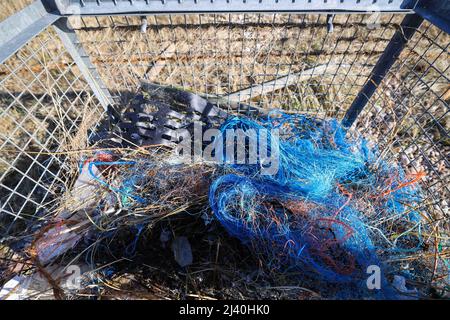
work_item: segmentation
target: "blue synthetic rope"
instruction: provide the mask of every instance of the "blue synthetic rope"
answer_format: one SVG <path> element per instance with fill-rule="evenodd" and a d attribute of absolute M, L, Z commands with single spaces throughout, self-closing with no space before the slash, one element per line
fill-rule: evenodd
<path fill-rule="evenodd" d="M 131 193 L 127 190 L 124 188 L 115 188 L 105 181 L 97 177 L 97 176 L 93 171 L 93 166 L 104 166 L 127 165 L 133 165 L 137 162 L 133 161 L 115 161 L 109 162 L 97 161 L 93 161 L 95 162 L 90 162 L 88 165 L 88 171 L 93 179 L 102 185 L 113 191 L 120 193 L 137 201 L 141 203 L 146 203 L 145 199 L 141 197 Z"/>
<path fill-rule="evenodd" d="M 279 268 L 281 262 L 297 266 L 305 273 L 328 282 L 357 284 L 361 291 L 365 290 L 366 268 L 371 265 L 381 265 L 377 252 L 381 247 L 373 232 L 368 227 L 369 218 L 351 202 L 347 205 L 347 198 L 337 186 L 348 186 L 357 190 L 365 190 L 366 194 L 377 194 L 384 178 L 397 174 L 400 180 L 404 179 L 404 171 L 380 160 L 376 148 L 370 149 L 366 140 L 359 138 L 346 138 L 346 132 L 335 119 L 321 120 L 301 115 L 290 115 L 277 111 L 269 112 L 268 117 L 257 122 L 249 119 L 236 117 L 230 119 L 221 127 L 222 137 L 226 136 L 225 131 L 229 129 L 255 130 L 266 129 L 278 129 L 282 131 L 279 147 L 279 170 L 273 175 L 261 175 L 260 165 L 224 163 L 222 167 L 227 174 L 217 177 L 210 187 L 209 202 L 216 218 L 230 234 L 266 255 L 275 268 Z M 411 231 L 401 236 L 418 242 L 416 246 L 403 248 L 398 245 L 393 248 L 384 248 L 391 254 L 403 254 L 420 250 L 422 243 L 420 213 L 409 208 L 416 207 L 421 198 L 419 190 L 408 186 L 386 195 L 386 201 L 373 204 L 379 212 L 389 216 L 411 211 L 402 218 Z M 285 205 L 290 202 L 308 206 L 302 216 L 295 216 Z M 386 288 L 381 297 L 393 295 L 391 288 Z M 412 230 L 417 230 L 417 237 L 410 234 Z M 394 182 L 389 188 L 396 189 Z"/>

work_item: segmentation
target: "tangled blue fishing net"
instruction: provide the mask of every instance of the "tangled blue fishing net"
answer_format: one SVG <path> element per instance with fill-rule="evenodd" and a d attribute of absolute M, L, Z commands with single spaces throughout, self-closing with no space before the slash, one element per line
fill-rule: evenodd
<path fill-rule="evenodd" d="M 172 164 L 145 158 L 131 161 L 115 161 L 113 157 L 105 161 L 90 162 L 88 168 L 91 176 L 100 184 L 121 195 L 121 202 L 125 209 L 146 208 L 146 216 L 138 215 L 138 235 L 130 246 L 132 253 L 147 217 L 165 214 L 181 205 L 172 199 L 197 198 L 195 189 L 209 191 L 209 203 L 214 217 L 229 234 L 248 246 L 270 271 L 295 274 L 300 283 L 305 282 L 324 297 L 347 299 L 358 298 L 399 299 L 406 293 L 417 299 L 417 294 L 406 288 L 399 291 L 392 278 L 399 276 L 417 281 L 423 276 L 421 267 L 402 265 L 401 261 L 408 261 L 408 256 L 423 251 L 425 244 L 422 235 L 427 216 L 418 182 L 425 175 L 421 172 L 406 174 L 398 164 L 383 159 L 380 152 L 359 135 L 350 135 L 335 118 L 326 120 L 298 114 L 293 115 L 275 111 L 257 120 L 241 117 L 230 118 L 221 126 L 219 135 L 213 140 L 215 167 L 204 188 L 200 178 L 207 173 L 202 168 L 190 169 L 181 163 Z M 117 171 L 119 186 L 114 187 L 93 172 L 93 166 L 106 166 L 125 169 Z M 227 135 L 230 131 L 244 133 L 244 139 L 240 140 L 233 134 L 231 140 Z M 150 205 L 156 203 L 161 212 L 155 212 Z M 239 145 L 244 151 L 239 158 Z"/>
<path fill-rule="evenodd" d="M 335 298 L 370 298 L 391 299 L 400 298 L 401 293 L 393 287 L 391 277 L 401 272 L 385 261 L 395 260 L 422 249 L 422 221 L 420 205 L 422 199 L 420 190 L 416 183 L 423 177 L 423 173 L 407 174 L 398 166 L 382 160 L 376 148 L 369 148 L 366 140 L 360 137 L 347 137 L 345 130 L 336 119 L 322 120 L 303 115 L 290 115 L 273 111 L 265 118 L 256 121 L 240 117 L 231 118 L 220 128 L 224 139 L 228 129 L 252 130 L 258 134 L 258 148 L 261 148 L 261 131 L 269 153 L 278 154 L 277 170 L 268 175 L 263 170 L 267 165 L 260 149 L 256 162 L 246 161 L 240 164 L 224 162 L 209 191 L 209 202 L 215 217 L 230 234 L 252 248 L 254 252 L 264 258 L 269 268 L 278 271 L 295 270 L 306 278 L 334 285 L 336 292 Z M 373 268 L 381 270 L 378 286 L 372 287 L 368 286 Z M 247 141 L 246 147 L 248 152 L 251 142 Z M 276 132 L 279 139 L 273 139 Z M 231 157 L 224 152 L 224 157 Z"/>

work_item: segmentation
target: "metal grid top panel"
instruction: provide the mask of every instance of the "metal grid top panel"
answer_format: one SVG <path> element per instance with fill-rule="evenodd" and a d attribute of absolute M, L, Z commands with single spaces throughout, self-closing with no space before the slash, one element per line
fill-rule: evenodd
<path fill-rule="evenodd" d="M 337 12 L 371 12 L 375 11 L 386 12 L 407 12 L 412 10 L 402 7 L 404 0 L 222 0 L 218 1 L 210 0 L 142 0 L 63 0 L 58 2 L 58 8 L 61 14 L 67 14 L 95 15 L 110 14 L 157 13 L 178 13 L 223 12 Z"/>

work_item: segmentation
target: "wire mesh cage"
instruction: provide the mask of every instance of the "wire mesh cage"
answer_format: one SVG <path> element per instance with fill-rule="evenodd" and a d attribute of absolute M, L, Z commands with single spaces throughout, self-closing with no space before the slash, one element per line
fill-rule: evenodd
<path fill-rule="evenodd" d="M 354 132 L 361 134 L 377 145 L 384 159 L 399 162 L 406 171 L 427 173 L 421 183 L 426 196 L 421 205 L 432 215 L 434 227 L 448 229 L 450 189 L 449 184 L 450 116 L 449 112 L 450 86 L 448 21 L 435 10 L 406 1 L 114 1 L 83 1 L 37 1 L 0 24 L 0 119 L 1 123 L 0 140 L 0 236 L 5 244 L 11 236 L 23 234 L 51 213 L 57 200 L 73 183 L 73 165 L 79 155 L 75 152 L 88 148 L 91 136 L 106 118 L 108 105 L 119 107 L 129 105 L 143 81 L 175 87 L 207 97 L 220 97 L 227 102 L 223 108 L 229 112 L 233 103 L 245 103 L 267 110 L 273 109 L 341 120 Z M 420 14 L 429 9 L 431 13 L 424 22 Z"/>

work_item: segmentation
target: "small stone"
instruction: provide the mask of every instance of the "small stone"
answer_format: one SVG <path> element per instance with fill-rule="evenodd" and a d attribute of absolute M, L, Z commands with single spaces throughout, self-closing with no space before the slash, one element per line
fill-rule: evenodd
<path fill-rule="evenodd" d="M 162 231 L 161 229 L 160 240 L 163 245 L 164 245 L 169 241 L 171 236 L 171 232 L 169 230 L 165 229 L 163 229 Z"/>
<path fill-rule="evenodd" d="M 403 155 L 402 153 L 401 158 L 400 160 L 402 165 L 405 166 L 409 164 L 409 160 L 407 156 L 404 153 Z"/>
<path fill-rule="evenodd" d="M 183 236 L 179 237 L 177 237 L 173 240 L 172 245 L 172 250 L 176 261 L 181 267 L 185 267 L 191 265 L 193 261 L 191 246 L 187 238 Z"/>

